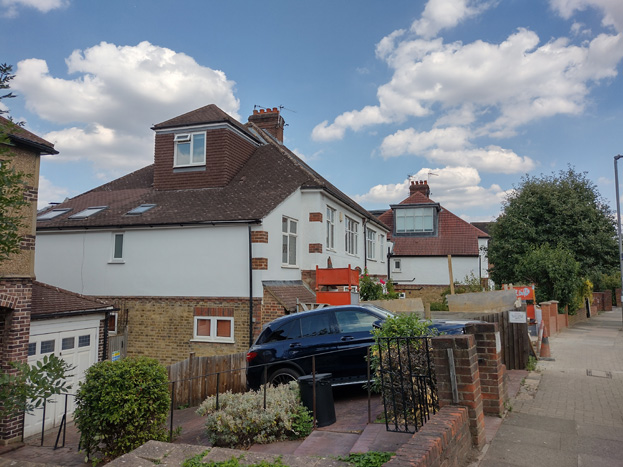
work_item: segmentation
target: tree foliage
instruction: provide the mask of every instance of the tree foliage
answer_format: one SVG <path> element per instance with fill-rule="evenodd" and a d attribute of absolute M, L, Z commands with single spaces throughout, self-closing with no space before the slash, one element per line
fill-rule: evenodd
<path fill-rule="evenodd" d="M 15 374 L 0 372 L 0 417 L 16 415 L 22 412 L 32 413 L 35 409 L 39 408 L 54 395 L 67 393 L 71 388 L 66 379 L 70 375 L 66 374 L 74 369 L 66 361 L 52 354 L 46 356 L 41 360 L 32 365 L 19 362 L 11 362 L 11 366 L 19 371 Z"/>
<path fill-rule="evenodd" d="M 544 292 L 556 294 L 545 298 L 568 302 L 567 288 L 578 282 L 578 277 L 592 277 L 611 273 L 618 265 L 617 243 L 614 217 L 609 207 L 585 173 L 576 172 L 571 166 L 557 174 L 523 177 L 520 184 L 507 198 L 503 204 L 503 211 L 491 229 L 492 240 L 488 252 L 490 262 L 493 266 L 491 276 L 496 283 L 534 281 L 537 286 L 537 296 L 544 297 Z M 548 262 L 557 258 L 564 261 L 564 265 L 553 269 L 551 265 L 536 265 L 538 257 Z M 569 271 L 576 271 L 577 277 L 568 277 Z M 578 263 L 577 271 L 572 264 L 573 260 Z M 561 280 L 567 284 L 557 284 Z"/>
<path fill-rule="evenodd" d="M 10 163 L 11 157 L 11 147 L 8 135 L 14 130 L 19 128 L 20 124 L 13 123 L 9 116 L 9 120 L 0 122 L 0 261 L 7 259 L 10 254 L 19 252 L 21 239 L 19 232 L 23 225 L 23 220 L 20 209 L 28 204 L 24 197 L 26 175 L 16 170 Z M 10 82 L 14 77 L 11 66 L 6 64 L 0 64 L 0 100 L 15 97 L 11 92 L 5 93 L 10 87 Z M 0 115 L 8 113 L 8 111 L 0 109 Z"/>

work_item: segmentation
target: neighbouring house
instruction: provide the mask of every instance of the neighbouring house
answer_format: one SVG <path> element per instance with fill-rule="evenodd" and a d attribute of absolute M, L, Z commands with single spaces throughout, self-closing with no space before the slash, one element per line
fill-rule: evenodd
<path fill-rule="evenodd" d="M 152 356 L 167 364 L 186 359 L 192 351 L 198 356 L 229 354 L 246 350 L 263 324 L 279 316 L 296 310 L 297 302 L 314 302 L 316 266 L 369 269 L 373 274 L 385 276 L 388 227 L 308 166 L 283 144 L 284 119 L 277 108 L 255 110 L 244 125 L 213 105 L 209 105 L 155 125 L 155 147 L 153 164 L 64 202 L 39 215 L 37 225 L 37 277 L 74 292 L 103 299 L 119 307 L 118 326 L 128 332 L 128 355 Z"/>
<path fill-rule="evenodd" d="M 397 205 L 390 205 L 390 209 L 379 215 L 379 219 L 391 228 L 390 239 L 394 246 L 390 255 L 388 274 L 396 286 L 396 290 L 403 293 L 406 297 L 422 297 L 426 302 L 439 301 L 441 292 L 449 287 L 450 281 L 450 262 L 454 282 L 462 282 L 466 276 L 478 278 L 483 284 L 488 285 L 488 272 L 487 249 L 489 235 L 458 217 L 430 198 L 430 187 L 426 181 L 411 181 L 409 196 Z"/>
<path fill-rule="evenodd" d="M 30 202 L 21 210 L 22 220 L 20 252 L 0 262 L 0 367 L 2 371 L 10 373 L 15 371 L 10 362 L 27 362 L 31 364 L 52 353 L 63 358 L 76 368 L 69 382 L 74 388 L 83 377 L 85 369 L 105 356 L 105 333 L 107 313 L 114 309 L 110 305 L 75 295 L 63 290 L 35 281 L 35 223 L 40 159 L 41 155 L 58 153 L 51 143 L 0 116 L 0 125 L 8 138 L 0 153 L 0 162 L 9 164 L 25 176 L 24 197 Z M 37 411 L 33 414 L 0 420 L 0 444 L 21 440 L 22 436 L 33 434 L 41 427 L 43 416 L 42 411 Z M 51 428 L 62 416 L 60 404 L 49 404 L 45 423 Z M 68 412 L 73 411 L 73 400 L 69 400 Z"/>

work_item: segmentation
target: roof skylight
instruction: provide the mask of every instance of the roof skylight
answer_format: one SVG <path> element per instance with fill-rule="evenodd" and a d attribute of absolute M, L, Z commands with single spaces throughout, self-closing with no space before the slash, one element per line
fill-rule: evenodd
<path fill-rule="evenodd" d="M 55 218 L 67 212 L 71 211 L 71 208 L 63 208 L 59 209 L 53 209 L 38 216 L 37 217 L 37 221 L 54 219 Z"/>
<path fill-rule="evenodd" d="M 133 209 L 126 213 L 126 215 L 140 215 L 156 206 L 156 204 L 141 204 L 141 205 Z"/>
<path fill-rule="evenodd" d="M 107 206 L 99 206 L 97 207 L 90 207 L 69 217 L 69 219 L 79 220 L 88 218 L 97 213 L 107 208 Z"/>

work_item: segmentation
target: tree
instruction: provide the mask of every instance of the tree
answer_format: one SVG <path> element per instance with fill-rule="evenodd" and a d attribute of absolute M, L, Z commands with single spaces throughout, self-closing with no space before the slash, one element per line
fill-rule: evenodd
<path fill-rule="evenodd" d="M 503 212 L 492 227 L 491 233 L 492 239 L 488 253 L 490 262 L 493 266 L 491 276 L 496 283 L 517 282 L 532 280 L 540 287 L 557 294 L 561 289 L 549 281 L 557 279 L 537 266 L 533 259 L 538 256 L 549 259 L 565 257 L 565 252 L 579 264 L 578 277 L 590 277 L 612 273 L 618 264 L 618 250 L 614 217 L 609 207 L 585 173 L 578 173 L 571 167 L 556 174 L 542 175 L 538 177 L 524 176 L 519 184 L 503 203 Z M 546 298 L 560 300 L 560 296 L 551 296 Z M 527 269 L 530 264 L 534 270 Z M 547 244 L 547 249 L 541 249 Z"/>
<path fill-rule="evenodd" d="M 20 231 L 23 226 L 23 218 L 20 210 L 29 203 L 24 197 L 25 183 L 25 174 L 15 169 L 10 163 L 11 156 L 10 152 L 11 148 L 9 134 L 20 128 L 21 124 L 13 122 L 9 116 L 8 120 L 0 119 L 0 261 L 7 259 L 9 255 L 20 251 L 20 244 L 21 240 Z M 10 88 L 10 82 L 14 77 L 11 66 L 6 64 L 0 64 L 0 92 L 3 93 Z M 15 97 L 13 93 L 0 94 L 0 100 Z M 8 113 L 8 111 L 0 109 L 0 115 Z"/>

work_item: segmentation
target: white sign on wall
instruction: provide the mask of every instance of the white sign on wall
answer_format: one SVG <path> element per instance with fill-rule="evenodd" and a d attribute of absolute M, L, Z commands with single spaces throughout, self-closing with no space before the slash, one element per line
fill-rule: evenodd
<path fill-rule="evenodd" d="M 526 323 L 527 321 L 527 317 L 526 312 L 520 311 L 509 311 L 509 322 L 512 323 Z"/>

